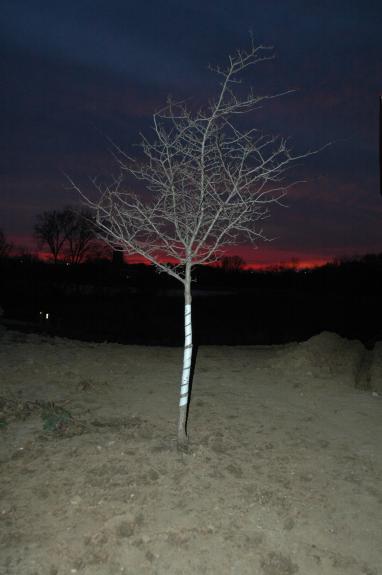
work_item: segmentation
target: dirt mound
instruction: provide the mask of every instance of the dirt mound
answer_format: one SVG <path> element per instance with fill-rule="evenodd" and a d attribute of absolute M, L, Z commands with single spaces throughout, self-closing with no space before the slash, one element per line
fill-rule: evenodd
<path fill-rule="evenodd" d="M 368 373 L 369 387 L 374 391 L 382 395 L 382 342 L 377 342 L 373 349 L 370 353 L 371 357 L 370 366 Z"/>
<path fill-rule="evenodd" d="M 330 377 L 340 375 L 346 375 L 353 379 L 357 377 L 366 350 L 361 342 L 357 340 L 349 340 L 341 337 L 334 333 L 324 331 L 304 342 L 287 346 L 279 352 L 278 357 L 284 369 L 298 370 L 300 372 L 321 377 Z"/>

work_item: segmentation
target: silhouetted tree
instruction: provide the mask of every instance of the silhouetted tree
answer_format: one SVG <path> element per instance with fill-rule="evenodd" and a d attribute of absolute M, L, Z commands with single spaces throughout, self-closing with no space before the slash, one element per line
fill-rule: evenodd
<path fill-rule="evenodd" d="M 3 231 L 0 228 L 0 259 L 3 259 L 9 257 L 13 247 L 13 245 L 7 241 L 6 237 Z"/>
<path fill-rule="evenodd" d="M 75 264 L 81 263 L 85 258 L 89 252 L 96 237 L 94 219 L 89 210 L 78 210 L 68 207 L 60 211 L 55 210 L 51 211 L 46 211 L 37 216 L 38 221 L 34 228 L 35 236 L 38 241 L 40 246 L 47 245 L 56 263 L 60 257 L 65 257 L 70 263 Z"/>
<path fill-rule="evenodd" d="M 47 245 L 53 257 L 54 262 L 57 263 L 59 257 L 62 253 L 64 246 L 64 244 L 67 239 L 70 226 L 73 220 L 73 214 L 71 210 L 67 209 L 60 211 L 55 210 L 51 211 L 46 211 L 37 216 L 37 222 L 34 228 L 34 234 L 38 242 L 40 247 Z"/>
<path fill-rule="evenodd" d="M 241 270 L 244 268 L 245 262 L 240 256 L 236 255 L 231 255 L 233 256 L 223 256 L 220 260 L 220 265 L 223 270 L 227 272 L 236 272 Z"/>
<path fill-rule="evenodd" d="M 245 241 L 253 242 L 266 237 L 258 223 L 268 217 L 271 206 L 280 205 L 288 189 L 282 176 L 293 161 L 304 156 L 293 156 L 286 140 L 273 135 L 269 136 L 254 128 L 243 130 L 236 118 L 259 107 L 270 96 L 257 96 L 251 91 L 245 95 L 237 75 L 258 62 L 272 58 L 269 48 L 252 44 L 248 52 L 240 51 L 229 57 L 227 67 L 214 69 L 220 81 L 217 98 L 199 111 L 192 110 L 187 103 L 175 103 L 169 99 L 166 106 L 153 115 L 153 139 L 142 138 L 142 156 L 136 161 L 117 149 L 122 170 L 146 184 L 147 193 L 139 195 L 125 189 L 123 175 L 107 185 L 93 181 L 101 196 L 94 203 L 72 182 L 96 217 L 99 235 L 111 246 L 122 247 L 126 253 L 141 255 L 159 270 L 177 279 L 184 287 L 185 309 L 185 339 L 179 409 L 178 432 L 178 447 L 183 450 L 187 444 L 186 430 L 192 353 L 191 296 L 192 271 L 196 265 L 219 261 L 226 246 Z M 173 266 L 165 265 L 165 259 L 177 263 Z"/>
<path fill-rule="evenodd" d="M 69 208 L 67 208 L 68 213 L 66 221 L 66 237 L 64 243 L 64 252 L 71 264 L 78 264 L 82 262 L 90 252 L 96 236 L 95 233 L 95 223 L 92 214 L 87 210 L 76 211 Z"/>

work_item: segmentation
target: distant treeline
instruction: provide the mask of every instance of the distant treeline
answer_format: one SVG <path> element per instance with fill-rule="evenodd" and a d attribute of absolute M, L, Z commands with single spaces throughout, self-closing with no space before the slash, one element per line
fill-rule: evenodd
<path fill-rule="evenodd" d="M 335 331 L 341 335 L 360 339 L 369 345 L 382 337 L 381 308 L 382 286 L 382 253 L 335 263 L 312 269 L 243 270 L 239 265 L 202 266 L 196 270 L 194 286 L 194 331 L 196 344 L 272 344 L 305 339 L 323 330 Z M 152 267 L 141 264 L 125 264 L 119 256 L 113 260 L 101 259 L 73 265 L 64 262 L 46 263 L 27 256 L 17 257 L 0 257 L 0 301 L 4 323 L 23 329 L 44 331 L 59 335 L 99 341 L 105 340 L 147 344 L 181 345 L 183 338 L 183 297 L 181 284 L 167 275 L 157 273 Z"/>

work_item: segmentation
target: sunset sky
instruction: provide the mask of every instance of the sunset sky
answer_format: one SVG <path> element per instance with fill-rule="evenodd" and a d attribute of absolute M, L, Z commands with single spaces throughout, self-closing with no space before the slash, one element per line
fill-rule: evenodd
<path fill-rule="evenodd" d="M 380 0 L 215 0 L 146 0 L 139 2 L 124 0 L 49 0 L 1 0 L 1 116 L 0 227 L 13 242 L 33 247 L 32 232 L 37 214 L 45 210 L 58 209 L 78 201 L 75 193 L 67 189 L 64 172 L 81 181 L 85 178 L 118 171 L 108 150 L 107 136 L 131 153 L 141 131 L 148 133 L 151 113 L 162 104 L 169 93 L 178 99 L 191 97 L 198 103 L 207 102 L 215 93 L 215 78 L 207 68 L 208 64 L 224 63 L 226 57 L 236 49 L 248 47 L 250 29 L 256 42 L 274 46 L 276 59 L 252 69 L 245 79 L 259 94 L 270 94 L 294 88 L 295 93 L 276 100 L 247 118 L 248 124 L 290 137 L 295 151 L 313 150 L 330 142 L 330 147 L 305 161 L 297 173 L 307 181 L 290 194 L 287 209 L 278 208 L 269 221 L 267 230 L 274 242 L 259 245 L 257 251 L 247 245 L 234 249 L 249 263 L 284 263 L 292 259 L 317 263 L 341 256 L 382 252 L 382 199 L 379 193 L 378 151 L 378 116 L 379 96 L 382 91 L 382 5 Z"/>

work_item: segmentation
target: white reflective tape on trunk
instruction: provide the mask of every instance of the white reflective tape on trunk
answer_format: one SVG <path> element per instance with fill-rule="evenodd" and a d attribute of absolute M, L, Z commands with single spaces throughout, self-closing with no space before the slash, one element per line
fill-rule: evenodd
<path fill-rule="evenodd" d="M 184 351 L 184 355 L 183 356 L 185 361 L 186 361 L 189 363 L 191 363 L 192 353 L 192 349 L 191 342 L 185 347 Z"/>
<path fill-rule="evenodd" d="M 185 328 L 186 336 L 188 335 L 188 331 L 191 332 L 191 306 L 190 304 L 186 304 L 185 307 Z"/>
<path fill-rule="evenodd" d="M 187 405 L 188 401 L 188 397 L 186 395 L 185 397 L 181 397 L 180 399 L 179 406 L 181 407 Z"/>
<path fill-rule="evenodd" d="M 180 407 L 188 405 L 189 393 L 189 383 L 191 370 L 192 358 L 192 329 L 191 306 L 190 304 L 185 304 L 185 342 L 183 358 L 183 366 L 181 386 L 180 393 L 180 400 L 179 405 Z"/>

